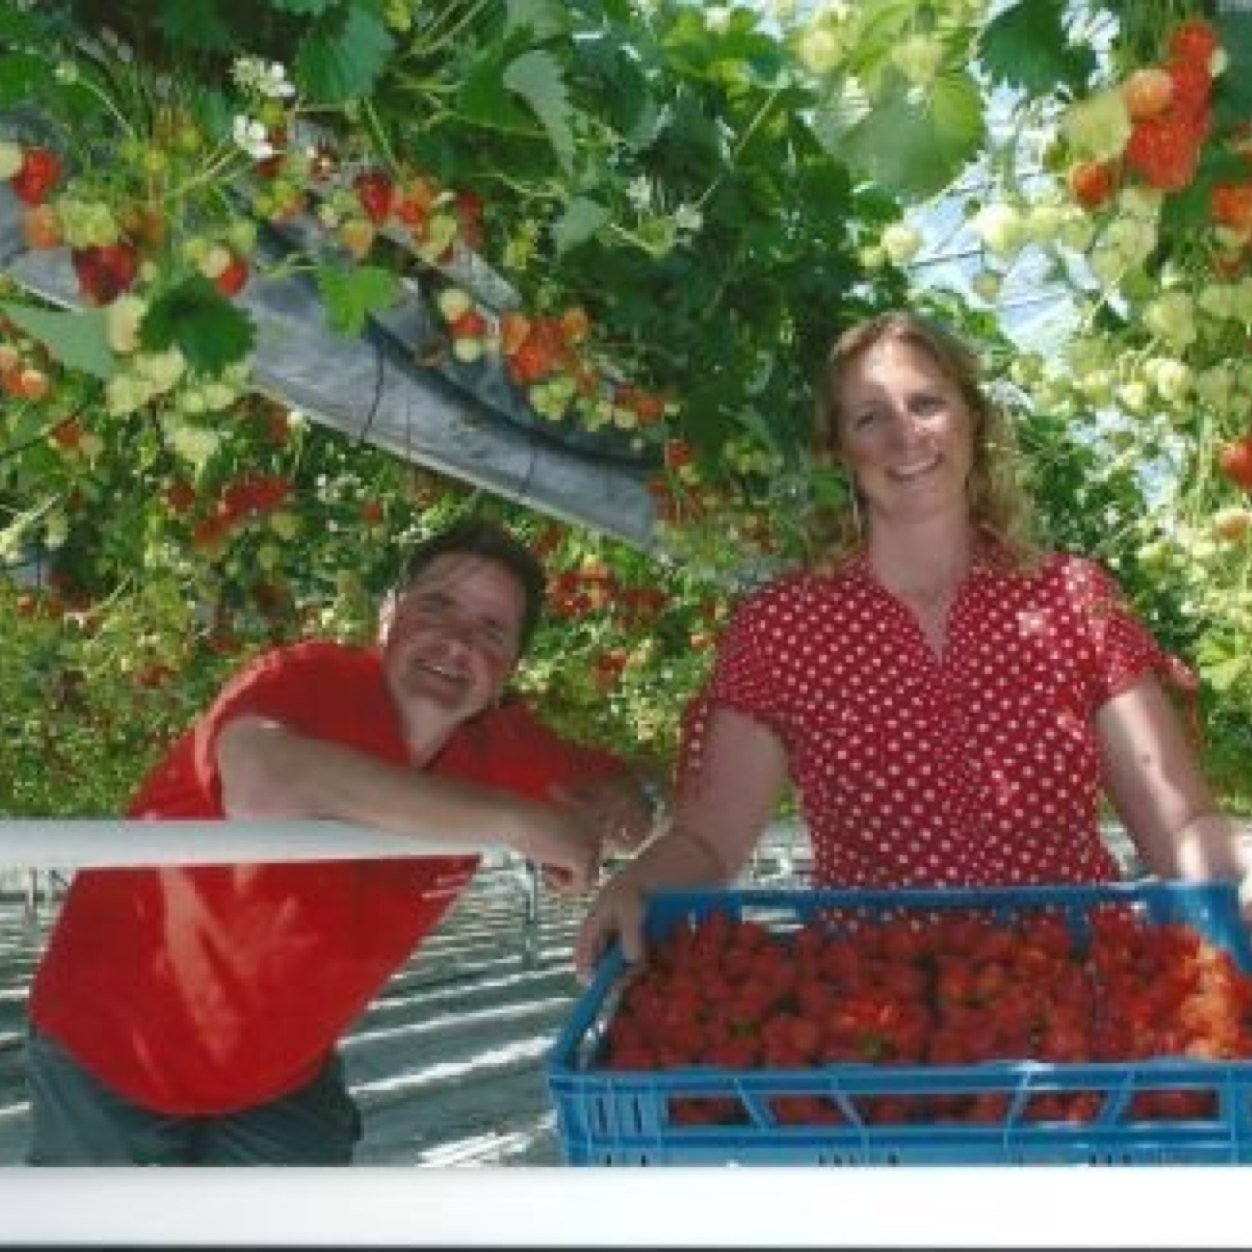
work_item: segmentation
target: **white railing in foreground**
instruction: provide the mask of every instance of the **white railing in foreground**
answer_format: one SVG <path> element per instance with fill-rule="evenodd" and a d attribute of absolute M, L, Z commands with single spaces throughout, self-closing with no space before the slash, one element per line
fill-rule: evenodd
<path fill-rule="evenodd" d="M 504 851 L 502 844 L 485 839 L 463 842 L 405 836 L 340 822 L 309 820 L 262 821 L 78 819 L 0 819 L 0 865 L 33 869 L 67 869 L 165 865 L 200 865 L 430 857 Z"/>

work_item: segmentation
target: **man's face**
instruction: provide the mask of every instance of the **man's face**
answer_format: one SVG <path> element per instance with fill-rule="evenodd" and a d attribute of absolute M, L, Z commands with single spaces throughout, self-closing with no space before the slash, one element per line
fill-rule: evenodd
<path fill-rule="evenodd" d="M 435 708 L 455 722 L 471 717 L 498 698 L 515 668 L 519 655 L 525 604 L 524 588 L 506 567 L 491 559 L 467 554 L 450 553 L 434 558 L 408 587 L 385 603 L 379 626 L 384 672 L 394 699 L 404 712 Z"/>

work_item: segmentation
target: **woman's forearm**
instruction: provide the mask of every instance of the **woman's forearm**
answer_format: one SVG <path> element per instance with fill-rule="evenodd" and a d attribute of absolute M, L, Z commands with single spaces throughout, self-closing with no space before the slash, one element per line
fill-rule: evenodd
<path fill-rule="evenodd" d="M 711 842 L 684 826 L 673 826 L 659 833 L 622 871 L 639 890 L 726 885 L 735 878 L 737 869 L 728 865 L 719 851 Z"/>

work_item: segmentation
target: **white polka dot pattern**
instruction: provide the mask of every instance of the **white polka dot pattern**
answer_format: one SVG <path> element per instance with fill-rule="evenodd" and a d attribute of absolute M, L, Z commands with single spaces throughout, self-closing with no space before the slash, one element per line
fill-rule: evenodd
<path fill-rule="evenodd" d="M 727 630 L 708 688 L 688 712 L 681 766 L 684 787 L 699 768 L 702 727 L 710 705 L 721 702 L 759 719 L 782 738 L 813 842 L 816 884 L 839 886 L 960 885 L 1102 881 L 1116 877 L 1118 868 L 1097 834 L 1100 769 L 1092 717 L 1101 704 L 1148 672 L 1177 666 L 1129 611 L 1115 582 L 1093 561 L 1059 555 L 1024 573 L 994 555 L 976 564 L 952 605 L 944 654 L 936 656 L 909 609 L 880 585 L 862 556 L 832 577 L 788 575 L 746 599 Z"/>

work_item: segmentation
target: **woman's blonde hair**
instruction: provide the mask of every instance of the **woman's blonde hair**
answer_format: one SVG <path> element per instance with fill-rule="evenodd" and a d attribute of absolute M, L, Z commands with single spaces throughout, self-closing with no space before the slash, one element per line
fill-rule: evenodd
<path fill-rule="evenodd" d="M 1018 479 L 1016 449 L 1006 416 L 984 390 L 980 360 L 971 347 L 945 327 L 910 311 L 890 311 L 845 330 L 835 341 L 828 354 L 817 386 L 814 452 L 819 461 L 830 462 L 839 459 L 839 400 L 842 381 L 850 365 L 880 343 L 905 343 L 926 353 L 940 370 L 957 386 L 974 420 L 972 466 L 967 485 L 971 520 L 979 530 L 999 540 L 1016 566 L 1027 567 L 1037 560 L 1031 503 Z M 825 562 L 844 558 L 864 543 L 854 482 L 849 484 L 848 506 L 830 511 L 818 520 L 815 536 Z"/>

